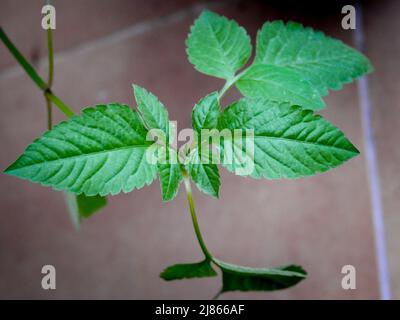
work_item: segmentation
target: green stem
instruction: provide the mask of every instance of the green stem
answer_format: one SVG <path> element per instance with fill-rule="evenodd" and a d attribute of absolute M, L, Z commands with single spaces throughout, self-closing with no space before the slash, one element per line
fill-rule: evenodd
<path fill-rule="evenodd" d="M 45 90 L 47 89 L 47 85 L 34 69 L 27 61 L 25 58 L 14 45 L 11 41 L 7 36 L 1 27 L 0 28 L 0 37 L 3 42 L 8 49 L 20 64 L 22 67 L 31 78 L 38 86 L 41 90 Z"/>
<path fill-rule="evenodd" d="M 59 98 L 50 90 L 49 89 L 45 91 L 45 96 L 49 98 L 49 100 L 55 104 L 67 117 L 70 117 L 74 115 L 74 112 Z"/>
<path fill-rule="evenodd" d="M 47 126 L 48 130 L 51 130 L 52 128 L 52 107 L 51 102 L 47 96 L 45 95 L 46 104 L 47 110 Z"/>
<path fill-rule="evenodd" d="M 182 172 L 184 179 L 184 183 L 192 221 L 196 236 L 202 251 L 204 254 L 207 260 L 212 261 L 218 265 L 218 260 L 213 257 L 206 246 L 202 236 L 198 222 L 193 198 L 192 193 L 190 179 L 186 170 L 183 169 Z M 226 82 L 222 89 L 220 91 L 218 95 L 218 99 L 221 99 L 224 95 L 230 88 L 231 86 L 235 84 L 238 79 L 242 76 L 245 70 L 234 77 Z"/>
<path fill-rule="evenodd" d="M 226 81 L 225 85 L 223 87 L 220 91 L 218 95 L 218 99 L 221 99 L 225 94 L 239 79 L 244 73 L 247 70 L 245 70 L 235 76 L 231 79 Z"/>
<path fill-rule="evenodd" d="M 183 171 L 184 181 L 185 188 L 191 216 L 193 225 L 197 239 L 201 248 L 201 249 L 205 256 L 207 260 L 212 261 L 213 257 L 207 248 L 203 239 L 199 226 L 196 213 L 195 208 L 194 200 L 193 200 L 191 187 L 190 180 L 186 171 Z"/>
<path fill-rule="evenodd" d="M 18 50 L 7 36 L 0 26 L 0 38 L 11 53 L 34 82 L 44 93 L 46 97 L 58 107 L 66 116 L 70 117 L 75 114 L 69 107 L 56 96 L 54 95 L 45 82 L 38 74 L 35 69 L 31 66 L 24 56 Z"/>
<path fill-rule="evenodd" d="M 47 85 L 49 89 L 51 89 L 53 81 L 54 67 L 54 63 L 53 44 L 52 29 L 50 28 L 48 30 L 47 28 L 47 33 L 48 55 L 48 80 Z M 46 104 L 47 108 L 47 124 L 48 130 L 52 130 L 52 104 L 48 96 L 45 95 Z"/>
<path fill-rule="evenodd" d="M 48 29 L 47 30 L 47 34 L 48 54 L 48 82 L 47 84 L 48 88 L 51 88 L 53 83 L 54 65 L 53 43 L 52 30 L 51 28 L 50 28 Z"/>

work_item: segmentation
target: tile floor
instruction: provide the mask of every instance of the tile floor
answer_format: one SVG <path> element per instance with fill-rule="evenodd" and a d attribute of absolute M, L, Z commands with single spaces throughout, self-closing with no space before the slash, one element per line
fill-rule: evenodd
<path fill-rule="evenodd" d="M 1 210 L 0 220 L 0 298 L 211 298 L 219 288 L 220 280 L 216 278 L 166 283 L 157 276 L 169 264 L 199 260 L 201 254 L 194 236 L 184 194 L 163 205 L 157 183 L 138 191 L 110 198 L 108 208 L 84 223 L 79 234 L 73 229 L 65 207 L 62 194 L 9 176 L 0 175 Z M 361 114 L 357 85 L 351 83 L 338 92 L 331 92 L 326 99 L 328 108 L 321 113 L 345 132 L 361 151 L 361 155 L 338 168 L 322 175 L 294 181 L 259 181 L 236 177 L 222 170 L 221 198 L 217 201 L 195 191 L 200 223 L 207 243 L 217 256 L 231 262 L 252 266 L 270 266 L 299 263 L 309 272 L 309 278 L 292 289 L 270 293 L 229 293 L 225 298 L 286 299 L 355 299 L 380 297 L 370 193 Z M 341 6 L 319 8 L 292 6 L 290 10 L 285 6 L 256 1 L 214 2 L 180 1 L 122 1 L 92 0 L 68 3 L 54 0 L 58 18 L 55 35 L 56 63 L 54 91 L 78 112 L 81 107 L 97 103 L 116 101 L 133 104 L 131 82 L 142 85 L 157 95 L 169 109 L 170 118 L 177 121 L 181 129 L 190 126 L 191 108 L 199 98 L 222 86 L 223 82 L 196 72 L 186 58 L 184 42 L 190 26 L 202 7 L 208 7 L 238 21 L 253 36 L 266 19 L 296 20 L 321 30 L 354 46 L 352 31 L 341 30 Z M 400 299 L 400 278 L 398 197 L 400 189 L 398 168 L 400 155 L 396 142 L 399 138 L 399 64 L 398 60 L 400 45 L 398 36 L 400 7 L 398 1 L 382 1 L 377 4 L 366 3 L 363 7 L 365 26 L 366 52 L 377 70 L 370 77 L 370 93 L 381 184 L 392 296 Z M 1 152 L 0 168 L 6 168 L 45 127 L 45 108 L 42 95 L 15 63 L 4 47 L 0 45 L 0 101 L 3 115 L 0 119 Z M 33 59 L 42 74 L 46 73 L 45 52 L 45 35 L 40 28 L 40 1 L 28 2 L 1 0 L 0 23 L 22 51 Z M 41 266 L 52 263 L 57 269 L 57 290 L 50 292 L 40 289 Z M 344 291 L 341 287 L 341 267 L 352 263 L 357 269 L 357 290 Z M 234 93 L 225 98 L 227 102 L 238 94 Z M 55 111 L 57 122 L 63 118 Z"/>

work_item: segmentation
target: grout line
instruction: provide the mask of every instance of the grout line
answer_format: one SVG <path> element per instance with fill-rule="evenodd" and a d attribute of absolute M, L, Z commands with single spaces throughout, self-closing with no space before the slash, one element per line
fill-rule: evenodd
<path fill-rule="evenodd" d="M 225 4 L 226 1 L 221 1 L 210 3 L 207 2 L 195 4 L 187 8 L 180 10 L 169 15 L 137 23 L 126 28 L 112 33 L 103 37 L 87 42 L 80 44 L 75 47 L 62 50 L 59 52 L 55 53 L 54 62 L 56 64 L 64 61 L 72 57 L 87 54 L 100 49 L 137 36 L 158 28 L 164 27 L 181 21 L 190 16 L 198 14 L 203 9 L 206 7 L 211 9 L 218 8 Z M 24 72 L 19 65 L 17 65 L 6 69 L 0 73 L 0 81 L 24 74 Z M 38 67 L 46 65 L 47 61 L 47 57 L 44 57 L 39 60 Z"/>
<path fill-rule="evenodd" d="M 375 246 L 378 269 L 380 292 L 381 299 L 386 300 L 391 299 L 390 280 L 386 247 L 384 221 L 384 214 L 382 200 L 379 177 L 379 172 L 377 154 L 372 123 L 372 112 L 373 107 L 370 99 L 368 77 L 364 75 L 357 83 L 358 92 L 360 101 L 364 140 L 367 164 L 367 169 L 370 192 L 372 209 L 374 233 L 375 237 Z M 363 51 L 364 47 L 363 13 L 361 5 L 358 1 L 356 5 L 356 19 L 357 27 L 354 34 L 355 45 L 358 50 Z"/>

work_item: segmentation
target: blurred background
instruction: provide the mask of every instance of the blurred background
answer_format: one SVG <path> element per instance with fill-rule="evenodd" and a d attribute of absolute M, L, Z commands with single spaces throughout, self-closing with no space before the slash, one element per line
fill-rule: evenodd
<path fill-rule="evenodd" d="M 288 299 L 379 299 L 382 295 L 400 298 L 400 218 L 399 213 L 400 165 L 400 93 L 399 89 L 400 21 L 400 0 L 362 1 L 358 4 L 363 25 L 357 36 L 363 36 L 365 52 L 376 69 L 368 78 L 368 99 L 360 100 L 360 88 L 354 83 L 326 96 L 327 108 L 320 113 L 340 128 L 361 151 L 361 155 L 338 168 L 317 176 L 291 181 L 271 181 L 240 178 L 221 169 L 222 186 L 219 201 L 195 191 L 200 225 L 207 244 L 216 256 L 229 262 L 256 267 L 270 267 L 294 263 L 302 265 L 309 273 L 308 279 L 291 289 L 276 292 L 226 293 L 223 298 Z M 220 278 L 164 282 L 158 275 L 166 266 L 180 262 L 194 262 L 202 258 L 193 230 L 183 189 L 174 201 L 162 204 L 158 181 L 138 191 L 109 198 L 109 206 L 83 223 L 78 233 L 70 221 L 62 193 L 2 174 L 0 178 L 0 299 L 16 298 L 173 299 L 205 299 L 213 297 L 222 284 Z M 257 30 L 265 21 L 274 19 L 293 20 L 316 28 L 354 47 L 355 31 L 341 28 L 343 5 L 352 3 L 337 1 L 282 1 L 112 0 L 53 0 L 56 11 L 54 92 L 77 112 L 85 106 L 116 101 L 134 105 L 131 83 L 139 84 L 155 94 L 169 108 L 170 120 L 178 120 L 178 130 L 191 126 L 191 108 L 203 96 L 222 87 L 223 81 L 198 73 L 187 60 L 184 41 L 194 20 L 205 7 L 238 21 L 254 39 Z M 20 155 L 28 144 L 46 129 L 46 109 L 43 95 L 1 43 L 0 48 L 0 103 L 2 114 L 0 118 L 0 169 L 4 169 Z M 46 33 L 41 27 L 43 1 L 0 0 L 0 23 L 9 36 L 45 78 L 47 70 Z M 41 288 L 41 267 L 47 264 L 55 265 L 57 275 L 57 289 L 46 291 Z M 341 268 L 348 264 L 356 266 L 356 290 L 343 290 Z M 370 158 L 376 155 L 378 162 L 378 181 L 371 180 Z M 368 159 L 365 147 L 371 140 L 366 133 L 372 129 L 375 148 Z M 372 126 L 363 120 L 368 102 L 371 107 Z M 375 243 L 378 239 L 386 241 L 386 246 L 377 251 Z M 55 107 L 55 122 L 65 119 Z M 225 98 L 224 104 L 239 95 L 234 92 Z M 384 223 L 384 234 L 379 226 L 380 217 Z M 371 205 L 371 194 L 375 197 L 375 206 Z"/>

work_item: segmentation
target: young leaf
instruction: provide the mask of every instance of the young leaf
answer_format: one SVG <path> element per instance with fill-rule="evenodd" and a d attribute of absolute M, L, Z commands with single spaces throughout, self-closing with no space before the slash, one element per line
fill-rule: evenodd
<path fill-rule="evenodd" d="M 312 175 L 326 171 L 337 166 L 360 153 L 350 142 L 341 131 L 318 115 L 314 115 L 311 110 L 305 110 L 298 106 L 291 106 L 286 103 L 279 103 L 261 99 L 254 99 L 244 98 L 226 108 L 220 118 L 219 124 L 220 130 L 225 129 L 232 131 L 236 129 L 242 130 L 247 129 L 252 131 L 252 135 L 247 135 L 243 131 L 238 139 L 226 139 L 221 152 L 223 156 L 228 151 L 235 156 L 242 155 L 248 163 L 253 163 L 253 170 L 244 174 L 256 178 L 264 177 L 269 179 L 288 178 L 295 178 Z M 241 161 L 235 158 L 228 164 L 225 156 L 223 163 L 231 172 L 236 170 Z"/>
<path fill-rule="evenodd" d="M 201 129 L 213 129 L 217 127 L 218 123 L 218 118 L 220 113 L 220 109 L 218 97 L 218 92 L 213 92 L 200 100 L 194 107 L 192 113 L 192 126 L 194 130 L 200 133 Z"/>
<path fill-rule="evenodd" d="M 223 286 L 221 292 L 234 291 L 268 291 L 284 289 L 295 285 L 306 278 L 307 274 L 300 266 L 291 265 L 289 266 L 270 269 L 268 268 L 253 268 L 240 266 L 226 263 L 215 259 L 215 263 L 221 268 L 223 276 Z"/>
<path fill-rule="evenodd" d="M 237 82 L 236 85 L 240 92 L 245 96 L 253 98 L 263 98 L 283 102 L 287 102 L 305 107 L 314 110 L 323 109 L 325 105 L 318 92 L 308 81 L 303 79 L 297 72 L 285 67 L 270 65 L 264 65 L 254 65 L 247 69 Z"/>
<path fill-rule="evenodd" d="M 217 198 L 219 197 L 220 179 L 219 171 L 217 165 L 212 163 L 202 163 L 198 147 L 191 153 L 190 161 L 187 166 L 189 174 L 191 178 L 196 185 L 199 190 L 205 193 Z"/>
<path fill-rule="evenodd" d="M 178 264 L 167 267 L 160 275 L 161 278 L 167 281 L 176 280 L 187 278 L 191 278 L 210 277 L 216 276 L 217 274 L 211 266 L 209 260 L 205 260 L 198 263 L 184 264 Z"/>
<path fill-rule="evenodd" d="M 138 110 L 143 117 L 144 121 L 149 129 L 161 129 L 168 136 L 168 122 L 169 124 L 168 116 L 168 112 L 164 105 L 159 101 L 157 97 L 150 93 L 146 90 L 136 85 L 133 85 L 133 88 Z"/>
<path fill-rule="evenodd" d="M 281 21 L 266 22 L 258 33 L 257 38 L 255 64 L 263 64 L 287 67 L 296 72 L 303 78 L 307 80 L 318 90 L 321 95 L 326 95 L 329 89 L 340 89 L 344 83 L 348 83 L 368 72 L 372 71 L 372 67 L 367 58 L 360 53 L 339 41 L 326 36 L 321 32 L 314 31 L 312 28 L 304 28 L 301 24 L 289 21 L 286 25 Z"/>
<path fill-rule="evenodd" d="M 88 197 L 83 194 L 77 195 L 73 193 L 69 192 L 65 192 L 65 197 L 66 201 L 69 211 L 71 219 L 75 227 L 79 230 L 81 219 L 83 218 L 87 218 L 94 214 L 98 210 L 106 206 L 107 202 L 107 198 L 100 196 L 92 196 Z"/>
<path fill-rule="evenodd" d="M 191 154 L 189 163 L 187 167 L 190 176 L 200 191 L 218 198 L 219 195 L 220 179 L 219 173 L 217 165 L 210 163 L 202 163 L 200 154 L 202 145 L 201 141 L 197 148 L 194 149 Z M 199 101 L 195 106 L 192 113 L 192 126 L 199 138 L 201 137 L 201 130 L 206 129 L 213 129 L 217 128 L 219 115 L 220 115 L 220 109 L 218 97 L 218 93 L 214 92 Z"/>
<path fill-rule="evenodd" d="M 83 193 L 88 196 L 110 194 L 115 195 L 121 191 L 128 192 L 135 188 L 140 188 L 154 180 L 157 170 L 156 165 L 149 163 L 146 158 L 146 151 L 154 142 L 146 140 L 147 131 L 136 112 L 125 105 L 115 104 L 109 104 L 84 109 L 80 116 L 74 116 L 68 120 L 61 123 L 32 143 L 18 160 L 5 170 L 6 173 L 12 175 L 48 186 L 52 186 L 55 190 L 65 190 L 79 194 Z"/>
<path fill-rule="evenodd" d="M 235 72 L 245 65 L 249 58 L 251 53 L 251 41 L 244 28 L 240 27 L 235 21 L 226 18 L 209 11 L 204 11 L 195 22 L 191 29 L 191 32 L 186 42 L 188 58 L 198 71 L 213 76 L 225 79 L 230 79 L 234 77 Z"/>
<path fill-rule="evenodd" d="M 160 179 L 160 184 L 162 193 L 162 197 L 163 201 L 169 201 L 173 199 L 177 194 L 181 181 L 182 183 L 183 178 L 180 165 L 178 162 L 177 152 L 171 149 L 164 150 L 167 148 L 161 147 L 163 148 L 162 152 L 166 152 L 166 159 L 165 163 L 159 163 L 158 168 Z"/>

